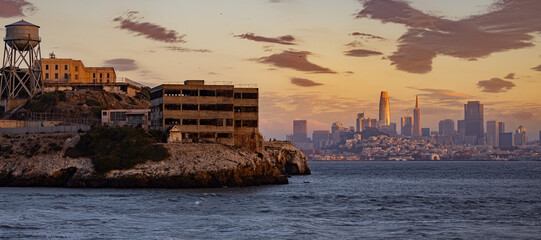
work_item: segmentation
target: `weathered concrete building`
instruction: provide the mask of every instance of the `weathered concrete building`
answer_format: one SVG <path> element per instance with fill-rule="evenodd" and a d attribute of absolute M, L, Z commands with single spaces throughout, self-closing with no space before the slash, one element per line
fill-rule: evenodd
<path fill-rule="evenodd" d="M 152 129 L 165 130 L 175 125 L 179 127 L 182 132 L 182 142 L 216 142 L 231 145 L 253 144 L 258 145 L 253 140 L 259 138 L 258 121 L 258 88 L 238 88 L 231 85 L 205 85 L 203 80 L 188 80 L 181 84 L 164 84 L 151 89 L 151 111 L 150 116 Z"/>
<path fill-rule="evenodd" d="M 136 127 L 140 126 L 144 129 L 148 130 L 150 126 L 149 115 L 150 109 L 115 109 L 113 110 L 102 110 L 102 114 L 101 119 L 102 125 L 113 126 L 113 127 L 130 126 Z"/>
<path fill-rule="evenodd" d="M 141 85 L 128 79 L 121 78 L 121 82 L 118 81 L 114 67 L 86 67 L 81 60 L 76 60 L 69 58 L 58 58 L 52 53 L 48 59 L 45 58 L 41 59 L 42 77 L 44 85 L 43 90 L 44 92 L 59 90 L 93 89 L 98 89 L 110 92 L 123 93 L 133 97 L 137 92 L 141 91 Z"/>

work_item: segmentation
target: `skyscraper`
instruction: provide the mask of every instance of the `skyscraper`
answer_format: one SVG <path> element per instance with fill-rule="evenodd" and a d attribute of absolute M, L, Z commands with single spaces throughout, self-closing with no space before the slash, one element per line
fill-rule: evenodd
<path fill-rule="evenodd" d="M 331 144 L 328 144 L 330 140 L 330 132 L 327 130 L 314 130 L 313 133 L 312 137 L 313 147 L 315 149 L 320 149 L 326 147 Z"/>
<path fill-rule="evenodd" d="M 405 116 L 401 118 L 401 135 L 406 136 L 412 136 L 413 117 L 412 116 L 408 114 L 408 116 Z"/>
<path fill-rule="evenodd" d="M 519 126 L 516 131 L 515 134 L 514 138 L 515 146 L 521 146 L 526 145 L 526 144 L 528 140 L 526 133 L 526 128 L 522 126 Z"/>
<path fill-rule="evenodd" d="M 362 132 L 364 128 L 366 128 L 363 123 L 364 117 L 364 111 L 363 113 L 359 113 L 357 114 L 356 123 L 356 131 L 358 132 Z"/>
<path fill-rule="evenodd" d="M 505 147 L 513 147 L 514 145 L 514 140 L 513 142 L 514 134 L 511 132 L 507 133 L 499 133 L 499 146 L 500 148 Z"/>
<path fill-rule="evenodd" d="M 412 132 L 412 137 L 417 138 L 422 136 L 421 127 L 421 111 L 419 107 L 418 95 L 417 97 L 416 95 L 416 101 L 414 111 L 413 121 Z"/>
<path fill-rule="evenodd" d="M 505 123 L 503 122 L 499 122 L 498 125 L 498 133 L 504 133 L 505 131 Z"/>
<path fill-rule="evenodd" d="M 293 123 L 293 134 L 292 139 L 294 143 L 300 143 L 307 142 L 307 121 L 305 120 L 294 120 Z"/>
<path fill-rule="evenodd" d="M 378 127 L 385 127 L 390 125 L 390 106 L 388 92 L 386 91 L 382 91 L 380 96 L 379 115 L 379 122 Z"/>
<path fill-rule="evenodd" d="M 487 135 L 486 133 L 487 139 L 487 144 L 490 146 L 494 147 L 498 147 L 499 145 L 499 132 L 498 121 L 487 121 Z"/>
<path fill-rule="evenodd" d="M 344 131 L 345 128 L 344 127 L 341 122 L 336 122 L 332 124 L 331 129 L 331 139 L 333 142 L 333 144 L 341 142 L 340 141 L 340 133 Z"/>
<path fill-rule="evenodd" d="M 454 135 L 455 131 L 454 121 L 451 119 L 444 119 L 446 120 L 441 120 L 439 123 L 439 135 L 442 136 L 450 136 Z"/>
<path fill-rule="evenodd" d="M 483 105 L 478 101 L 470 101 L 464 105 L 465 127 L 465 133 L 466 139 L 471 139 L 470 143 L 483 144 L 484 142 L 484 116 Z"/>
<path fill-rule="evenodd" d="M 541 145 L 541 131 L 539 131 L 539 145 Z"/>

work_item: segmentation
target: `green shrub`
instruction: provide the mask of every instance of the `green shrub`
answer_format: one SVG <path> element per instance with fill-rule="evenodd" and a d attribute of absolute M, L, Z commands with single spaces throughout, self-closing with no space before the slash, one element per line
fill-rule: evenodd
<path fill-rule="evenodd" d="M 167 141 L 168 134 L 166 132 L 159 130 L 149 130 L 148 132 L 157 142 L 166 143 Z"/>
<path fill-rule="evenodd" d="M 114 96 L 116 100 L 121 101 L 122 101 L 122 97 L 117 94 L 118 93 L 113 93 L 113 97 Z"/>
<path fill-rule="evenodd" d="M 59 102 L 65 101 L 67 100 L 65 92 L 61 91 L 54 91 L 56 92 L 51 92 L 42 94 L 35 97 L 27 102 L 25 108 L 30 111 L 33 112 L 44 112 L 48 110 L 53 106 L 54 106 Z"/>
<path fill-rule="evenodd" d="M 116 128 L 104 126 L 95 126 L 89 132 L 82 136 L 80 140 L 74 148 L 67 149 L 66 156 L 73 157 L 91 157 L 96 173 L 105 173 L 111 170 L 122 169 L 129 169 L 139 163 L 143 163 L 148 160 L 159 161 L 166 158 L 170 155 L 162 145 L 156 145 L 156 141 L 142 129 L 133 128 L 128 126 L 124 127 Z"/>
<path fill-rule="evenodd" d="M 85 101 L 85 104 L 88 106 L 100 106 L 101 104 L 101 103 L 95 100 L 89 99 Z"/>
<path fill-rule="evenodd" d="M 101 119 L 102 110 L 107 110 L 108 108 L 107 106 L 103 105 L 100 106 L 94 107 L 93 106 L 92 111 L 93 113 L 96 118 Z"/>

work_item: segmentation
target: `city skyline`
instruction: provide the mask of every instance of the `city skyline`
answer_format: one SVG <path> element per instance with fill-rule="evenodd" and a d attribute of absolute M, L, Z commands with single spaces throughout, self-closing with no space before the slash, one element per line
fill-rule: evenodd
<path fill-rule="evenodd" d="M 513 131 L 522 125 L 526 127 L 529 140 L 535 140 L 541 127 L 541 103 L 536 90 L 541 88 L 539 32 L 541 3 L 537 1 L 471 1 L 415 0 L 406 2 L 389 0 L 345 1 L 340 2 L 288 0 L 278 1 L 166 1 L 159 4 L 143 1 L 122 1 L 69 2 L 52 0 L 47 2 L 18 0 L 1 2 L 0 19 L 4 26 L 23 19 L 41 26 L 43 56 L 54 51 L 59 58 L 81 59 L 87 66 L 114 66 L 119 75 L 154 86 L 164 83 L 177 83 L 189 79 L 203 79 L 207 81 L 231 81 L 236 84 L 255 83 L 261 89 L 260 110 L 260 129 L 265 137 L 282 139 L 290 130 L 286 127 L 293 119 L 308 119 L 308 133 L 316 129 L 327 129 L 335 121 L 342 121 L 345 126 L 355 126 L 355 115 L 364 110 L 366 118 L 378 118 L 378 94 L 382 91 L 389 91 L 391 122 L 400 123 L 400 119 L 411 106 L 411 99 L 418 95 L 422 105 L 422 127 L 436 130 L 441 119 L 462 120 L 462 105 L 468 101 L 482 101 L 485 108 L 485 120 L 503 121 Z M 485 33 L 495 36 L 486 40 Z"/>

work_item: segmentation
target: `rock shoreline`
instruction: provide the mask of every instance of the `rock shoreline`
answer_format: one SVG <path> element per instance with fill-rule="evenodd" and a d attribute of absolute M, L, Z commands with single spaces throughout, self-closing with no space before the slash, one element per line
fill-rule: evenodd
<path fill-rule="evenodd" d="M 63 156 L 67 148 L 75 145 L 78 141 L 80 135 L 66 134 L 28 134 L 13 136 L 0 136 L 0 142 L 2 146 L 0 154 L 0 187 L 63 187 L 86 188 L 194 188 L 239 187 L 275 184 L 288 184 L 287 176 L 310 174 L 304 154 L 287 142 L 265 142 L 265 151 L 252 153 L 220 144 L 164 144 L 171 156 L 164 160 L 156 162 L 148 161 L 129 169 L 110 171 L 104 174 L 95 173 L 91 159 L 87 158 L 72 158 Z M 31 150 L 33 154 L 27 154 Z"/>

